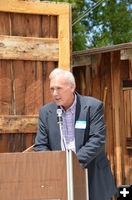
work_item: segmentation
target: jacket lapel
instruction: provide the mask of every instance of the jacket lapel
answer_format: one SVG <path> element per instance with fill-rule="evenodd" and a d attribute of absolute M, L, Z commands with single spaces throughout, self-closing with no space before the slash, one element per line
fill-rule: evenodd
<path fill-rule="evenodd" d="M 84 142 L 84 138 L 86 130 L 85 123 L 87 126 L 86 122 L 87 110 L 87 105 L 85 105 L 80 95 L 76 93 L 77 97 L 76 111 L 75 118 L 75 140 L 76 152 L 78 152 L 78 151 L 83 144 Z M 78 123 L 79 123 L 81 124 L 77 126 Z"/>
<path fill-rule="evenodd" d="M 53 149 L 51 150 L 61 150 L 61 144 L 60 139 L 61 141 L 60 136 L 60 131 L 59 126 L 57 122 L 57 107 L 55 103 L 51 110 L 49 111 L 50 115 L 49 119 L 52 125 L 50 128 L 50 130 L 52 141 L 54 145 Z"/>

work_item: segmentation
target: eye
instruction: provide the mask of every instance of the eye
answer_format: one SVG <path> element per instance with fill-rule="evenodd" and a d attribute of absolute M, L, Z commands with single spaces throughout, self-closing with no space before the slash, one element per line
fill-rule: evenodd
<path fill-rule="evenodd" d="M 54 88 L 50 88 L 50 91 L 53 92 L 54 90 Z"/>
<path fill-rule="evenodd" d="M 57 87 L 56 90 L 60 91 L 62 88 L 61 87 Z"/>

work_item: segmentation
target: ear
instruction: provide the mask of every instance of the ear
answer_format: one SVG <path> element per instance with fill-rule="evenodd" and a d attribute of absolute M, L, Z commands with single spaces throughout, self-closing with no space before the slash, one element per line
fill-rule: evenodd
<path fill-rule="evenodd" d="M 72 83 L 71 88 L 71 89 L 74 94 L 75 88 L 74 83 L 73 85 Z"/>

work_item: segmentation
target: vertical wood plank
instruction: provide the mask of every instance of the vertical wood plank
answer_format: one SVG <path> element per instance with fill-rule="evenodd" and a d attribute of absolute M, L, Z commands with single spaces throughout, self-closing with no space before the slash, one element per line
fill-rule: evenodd
<path fill-rule="evenodd" d="M 44 104 L 46 104 L 52 101 L 53 100 L 50 92 L 50 84 L 49 75 L 51 71 L 55 68 L 55 66 L 54 62 L 45 62 L 44 65 L 44 78 L 43 76 L 44 80 Z"/>
<path fill-rule="evenodd" d="M 0 153 L 8 152 L 7 151 L 8 148 L 7 147 L 7 135 L 0 134 Z"/>
<path fill-rule="evenodd" d="M 124 135 L 123 140 L 124 141 L 123 144 L 123 162 L 124 166 L 123 177 L 124 178 L 123 182 L 126 184 L 130 183 L 129 182 L 129 167 L 130 169 L 129 163 L 129 159 L 128 152 L 126 148 L 127 142 L 126 144 L 128 130 L 127 117 L 128 114 L 127 113 L 128 109 L 127 111 L 128 103 L 128 91 L 126 90 L 124 90 L 123 95 L 123 100 L 124 116 L 123 131 Z"/>
<path fill-rule="evenodd" d="M 132 153 L 130 154 L 129 167 L 130 174 L 129 178 L 129 182 L 131 185 L 132 181 Z"/>
<path fill-rule="evenodd" d="M 77 67 L 73 68 L 73 73 L 75 77 L 76 85 L 76 91 L 80 93 L 82 95 L 86 94 L 86 85 L 85 80 L 86 82 L 85 77 L 85 66 L 80 66 L 82 67 Z"/>
<path fill-rule="evenodd" d="M 11 89 L 11 68 L 10 70 L 11 63 L 10 61 L 6 61 L 0 60 L 0 114 L 11 114 L 12 110 L 12 106 Z"/>
<path fill-rule="evenodd" d="M 38 94 L 39 88 L 39 86 L 41 90 L 41 80 L 38 80 L 37 73 L 37 63 L 30 61 L 26 61 L 24 64 L 26 70 L 25 71 L 25 80 L 26 78 L 25 87 L 25 114 L 31 114 L 29 115 L 37 114 L 38 112 L 38 108 L 36 106 L 36 102 L 39 102 L 39 97 L 41 102 L 42 102 L 41 99 L 42 98 L 41 94 L 42 93 Z M 39 106 L 41 106 L 40 104 Z"/>
<path fill-rule="evenodd" d="M 131 139 L 132 137 L 132 89 L 130 92 L 130 112 L 129 110 L 130 114 L 130 117 L 131 121 L 130 125 L 131 129 Z"/>
<path fill-rule="evenodd" d="M 92 72 L 91 74 L 92 69 L 91 66 L 86 66 L 85 72 L 85 76 L 86 88 L 86 94 L 85 95 L 91 96 L 92 92 Z"/>
<path fill-rule="evenodd" d="M 132 78 L 132 59 L 130 60 L 129 61 L 129 76 L 131 80 Z"/>
<path fill-rule="evenodd" d="M 119 64 L 120 70 L 120 79 L 121 83 L 120 85 L 121 91 L 120 89 L 121 102 L 120 109 L 121 115 L 120 119 L 121 123 L 121 127 L 122 133 L 121 138 L 122 154 L 122 184 L 128 184 L 129 176 L 129 159 L 128 152 L 126 146 L 127 148 L 127 136 L 128 126 L 126 126 L 125 121 L 126 123 L 125 118 L 127 119 L 128 114 L 127 109 L 129 105 L 127 98 L 127 91 L 122 92 L 124 91 L 122 90 L 123 84 L 123 80 L 128 80 L 129 78 L 129 65 L 128 60 L 120 60 Z M 124 99 L 124 95 L 125 93 L 125 97 Z M 125 102 L 125 106 L 124 104 Z"/>
<path fill-rule="evenodd" d="M 23 150 L 22 151 L 31 146 L 34 144 L 34 136 L 37 134 L 25 134 L 25 149 L 23 144 Z"/>
<path fill-rule="evenodd" d="M 52 99 L 49 88 L 49 83 L 50 85 L 49 79 L 49 75 L 51 71 L 55 68 L 55 62 L 43 62 L 42 68 L 43 72 L 42 71 L 43 81 L 43 104 L 45 104 L 51 101 L 52 101 Z M 58 34 L 57 29 L 58 29 L 57 24 L 57 17 L 55 16 L 42 16 L 42 34 L 41 32 L 42 37 L 50 37 L 57 38 Z"/>
<path fill-rule="evenodd" d="M 42 66 L 41 62 L 36 62 L 27 61 L 23 63 L 23 61 L 15 61 L 13 62 L 14 70 L 14 104 L 16 109 L 16 113 L 15 114 L 38 114 L 39 107 L 43 105 L 42 90 Z"/>
<path fill-rule="evenodd" d="M 100 72 L 101 70 L 100 61 L 101 57 L 99 60 L 99 61 L 95 58 L 97 57 L 93 58 L 92 56 L 92 96 L 101 100 L 101 87 Z"/>
<path fill-rule="evenodd" d="M 16 13 L 12 13 L 11 16 L 11 23 L 12 35 L 15 36 L 20 36 L 39 37 L 40 35 L 40 30 L 41 32 L 40 25 L 40 16 L 38 15 L 21 14 Z"/>
<path fill-rule="evenodd" d="M 11 68 L 11 63 L 10 61 L 0 60 L 0 114 L 10 114 L 12 110 L 12 106 L 11 91 L 11 71 L 10 66 Z M 0 12 L 0 34 L 3 35 L 10 35 L 10 15 L 11 14 L 7 13 Z"/>
<path fill-rule="evenodd" d="M 111 75 L 110 57 L 110 53 L 103 53 L 101 57 L 100 64 L 101 68 L 99 74 L 100 81 L 100 85 L 101 91 L 100 89 L 101 95 L 100 93 L 102 102 L 104 99 L 104 95 L 107 95 L 105 96 L 104 109 L 104 113 L 106 125 L 106 150 L 108 157 L 110 161 L 111 167 L 113 173 L 114 175 L 114 135 L 112 131 L 113 126 L 112 117 L 112 93 L 111 82 L 111 78 L 110 73 Z M 107 91 L 106 89 L 107 87 Z"/>
<path fill-rule="evenodd" d="M 7 114 L 11 114 L 12 112 L 12 96 L 11 73 L 11 61 L 1 60 L 0 61 L 0 115 Z M 10 35 L 10 15 L 11 14 L 7 13 L 0 12 L 0 34 L 3 35 Z M 0 134 L 0 152 L 6 152 L 8 148 L 8 146 L 7 135 L 4 135 Z"/>
<path fill-rule="evenodd" d="M 10 35 L 10 15 L 11 14 L 7 13 L 0 12 L 0 35 Z"/>
<path fill-rule="evenodd" d="M 121 185 L 122 183 L 122 152 L 121 141 L 122 135 L 120 113 L 121 104 L 120 87 L 120 70 L 119 63 L 120 57 L 119 52 L 111 52 L 111 72 L 112 96 L 112 103 L 113 121 L 113 128 L 115 147 L 115 163 L 116 181 L 117 185 Z"/>

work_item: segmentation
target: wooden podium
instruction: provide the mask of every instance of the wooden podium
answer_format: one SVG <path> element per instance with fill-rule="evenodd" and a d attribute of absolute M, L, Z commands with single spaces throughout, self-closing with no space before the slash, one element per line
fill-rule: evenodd
<path fill-rule="evenodd" d="M 70 151 L 47 151 L 45 152 L 18 153 L 1 153 L 0 156 L 0 199 L 3 200 L 88 200 L 88 188 L 87 175 L 86 171 L 81 168 L 75 154 Z"/>

